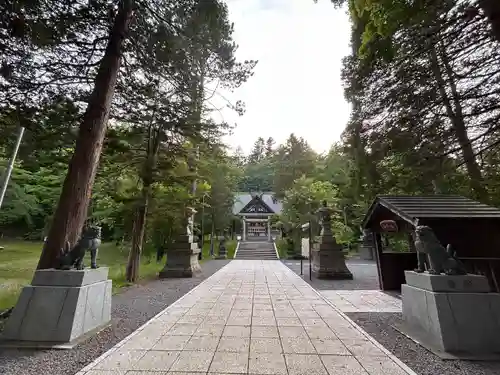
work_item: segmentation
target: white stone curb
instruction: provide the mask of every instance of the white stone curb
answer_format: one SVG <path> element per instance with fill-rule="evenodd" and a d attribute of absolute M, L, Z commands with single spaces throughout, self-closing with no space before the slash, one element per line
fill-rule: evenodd
<path fill-rule="evenodd" d="M 277 249 L 277 247 L 274 241 L 273 240 L 273 244 L 276 254 L 278 261 L 280 258 L 279 253 Z"/>
<path fill-rule="evenodd" d="M 237 244 L 233 258 L 234 260 L 236 257 L 236 255 L 238 251 L 240 245 L 240 241 L 238 241 Z"/>

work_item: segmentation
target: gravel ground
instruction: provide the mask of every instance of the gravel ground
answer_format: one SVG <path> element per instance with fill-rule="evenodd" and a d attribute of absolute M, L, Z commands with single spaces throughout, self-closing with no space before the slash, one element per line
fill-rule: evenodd
<path fill-rule="evenodd" d="M 230 260 L 212 260 L 202 264 L 203 272 L 194 278 L 186 279 L 170 279 L 153 281 L 143 285 L 138 285 L 128 288 L 120 294 L 113 296 L 112 303 L 112 325 L 71 350 L 45 350 L 41 351 L 4 349 L 0 350 L 0 374 L 17 375 L 47 374 L 58 375 L 72 375 L 77 372 L 123 339 L 139 327 L 217 271 L 227 264 Z"/>
<path fill-rule="evenodd" d="M 400 313 L 345 313 L 375 339 L 419 375 L 496 375 L 500 374 L 500 362 L 494 362 L 451 360 L 443 360 L 408 338 L 397 331 L 392 325 L 401 322 L 402 317 Z"/>
<path fill-rule="evenodd" d="M 314 277 L 314 274 L 311 281 L 309 279 L 309 262 L 306 260 L 303 261 L 303 279 L 316 289 L 321 290 L 379 290 L 379 285 L 376 264 L 374 261 L 354 259 L 346 259 L 346 264 L 353 275 L 353 280 L 320 280 Z M 283 260 L 283 263 L 300 276 L 300 260 Z"/>

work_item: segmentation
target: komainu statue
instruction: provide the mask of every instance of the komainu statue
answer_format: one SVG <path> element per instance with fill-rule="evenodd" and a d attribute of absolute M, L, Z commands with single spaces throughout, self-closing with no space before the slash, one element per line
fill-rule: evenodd
<path fill-rule="evenodd" d="M 418 261 L 418 268 L 414 271 L 419 272 L 425 272 L 425 266 L 428 265 L 428 273 L 436 275 L 443 273 L 447 275 L 464 275 L 467 273 L 464 266 L 456 257 L 450 245 L 445 249 L 441 244 L 430 227 L 419 225 L 415 227 L 415 246 L 417 251 Z"/>
<path fill-rule="evenodd" d="M 68 270 L 73 267 L 79 270 L 83 270 L 84 266 L 83 261 L 86 251 L 89 251 L 91 256 L 91 268 L 95 269 L 98 268 L 96 261 L 99 246 L 101 245 L 101 227 L 97 226 L 87 226 L 83 229 L 81 237 L 74 247 L 70 248 L 69 241 L 59 257 L 57 269 Z"/>

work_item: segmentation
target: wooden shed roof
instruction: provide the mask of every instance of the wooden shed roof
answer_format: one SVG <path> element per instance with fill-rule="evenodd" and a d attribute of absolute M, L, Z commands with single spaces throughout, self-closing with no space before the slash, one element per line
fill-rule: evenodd
<path fill-rule="evenodd" d="M 500 219 L 500 209 L 483 204 L 462 196 L 454 195 L 411 196 L 396 196 L 388 195 L 386 196 L 378 196 L 371 205 L 362 223 L 362 227 L 365 228 L 378 206 L 382 206 L 386 208 L 403 219 L 411 223 L 415 223 L 417 219 L 434 218 L 446 218 L 450 219 L 465 218 L 479 218 Z"/>

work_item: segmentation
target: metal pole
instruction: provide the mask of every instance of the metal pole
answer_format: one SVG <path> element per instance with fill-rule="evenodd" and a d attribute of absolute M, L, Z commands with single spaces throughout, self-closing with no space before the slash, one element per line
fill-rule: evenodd
<path fill-rule="evenodd" d="M 24 133 L 25 129 L 24 127 L 20 127 L 16 142 L 15 147 L 4 176 L 2 189 L 0 195 L 0 207 L 1 209 L 6 192 L 10 178 L 19 149 Z"/>
<path fill-rule="evenodd" d="M 312 255 L 311 257 L 312 251 L 313 242 L 312 237 L 312 223 L 310 219 L 309 224 L 309 229 L 308 227 L 309 235 L 309 273 L 310 281 L 312 281 Z"/>
<path fill-rule="evenodd" d="M 201 216 L 202 214 L 201 221 L 201 244 L 202 248 L 200 254 L 200 259 L 202 259 L 202 256 L 204 244 L 204 218 L 205 204 L 204 206 L 205 192 L 202 196 L 202 211 Z"/>

